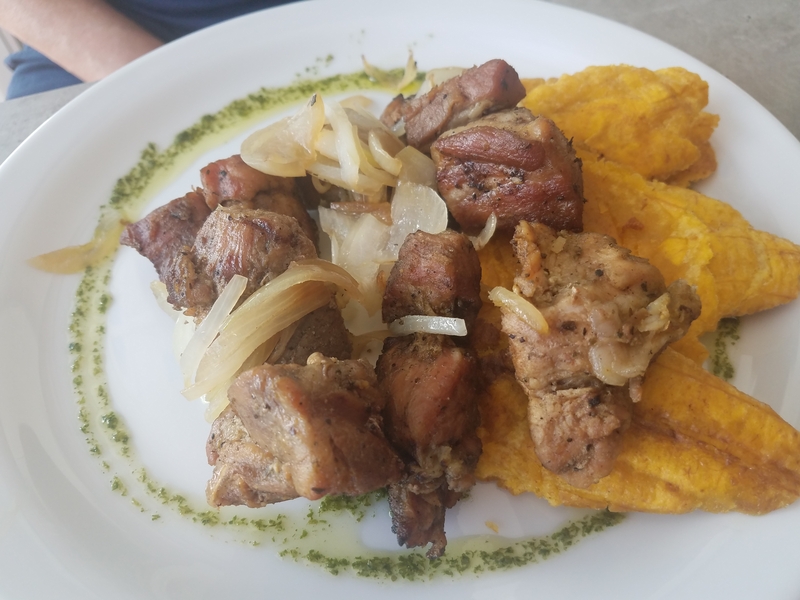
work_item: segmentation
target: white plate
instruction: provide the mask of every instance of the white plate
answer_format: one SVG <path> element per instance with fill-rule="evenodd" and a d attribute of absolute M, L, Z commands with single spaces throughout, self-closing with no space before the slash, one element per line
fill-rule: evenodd
<path fill-rule="evenodd" d="M 376 65 L 401 66 L 411 47 L 421 68 L 476 64 L 498 56 L 512 63 L 523 76 L 554 76 L 593 64 L 627 63 L 654 68 L 681 65 L 700 74 L 711 84 L 710 110 L 722 116 L 714 139 L 720 170 L 703 186 L 705 192 L 730 202 L 758 227 L 800 242 L 800 205 L 793 201 L 800 186 L 800 144 L 769 113 L 724 77 L 676 49 L 628 28 L 573 10 L 527 0 L 497 0 L 488 11 L 465 10 L 459 1 L 412 0 L 390 7 L 368 0 L 340 0 L 290 5 L 229 22 L 181 40 L 147 56 L 91 88 L 38 130 L 0 168 L 3 209 L 0 231 L 0 593 L 3 598 L 167 598 L 359 596 L 510 598 L 537 596 L 559 598 L 796 598 L 800 592 L 800 504 L 759 518 L 736 515 L 633 516 L 552 559 L 512 571 L 419 583 L 388 583 L 341 576 L 278 558 L 272 545 L 248 546 L 222 531 L 201 527 L 165 508 L 159 521 L 110 488 L 110 475 L 90 453 L 80 429 L 71 383 L 67 327 L 78 277 L 52 277 L 25 266 L 25 257 L 87 240 L 117 178 L 130 170 L 149 141 L 166 147 L 177 132 L 257 88 L 290 85 L 298 74 L 320 76 L 358 71 L 363 53 Z M 202 450 L 207 430 L 198 407 L 180 399 L 177 372 L 169 352 L 169 327 L 145 289 L 153 275 L 145 260 L 123 251 L 115 263 L 106 360 L 114 406 L 131 431 L 138 456 L 154 477 L 187 494 L 200 497 L 208 471 Z M 798 361 L 800 310 L 797 303 L 747 320 L 737 350 L 738 386 L 775 407 L 792 425 L 800 426 L 800 371 Z M 449 514 L 450 537 L 474 530 L 480 519 L 496 520 L 507 536 L 546 530 L 570 514 L 533 499 L 516 499 L 484 485 L 466 507 Z M 197 169 L 208 161 L 235 152 L 238 138 L 230 138 L 199 157 L 152 201 L 160 204 L 197 184 Z"/>

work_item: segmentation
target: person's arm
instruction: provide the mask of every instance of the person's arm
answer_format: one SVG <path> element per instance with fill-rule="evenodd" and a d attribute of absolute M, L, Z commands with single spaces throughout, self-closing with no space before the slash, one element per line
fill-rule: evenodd
<path fill-rule="evenodd" d="M 101 0 L 0 0 L 0 26 L 26 44 L 34 48 L 71 73 L 85 81 L 99 80 L 127 63 L 161 45 L 161 41 L 115 10 Z"/>

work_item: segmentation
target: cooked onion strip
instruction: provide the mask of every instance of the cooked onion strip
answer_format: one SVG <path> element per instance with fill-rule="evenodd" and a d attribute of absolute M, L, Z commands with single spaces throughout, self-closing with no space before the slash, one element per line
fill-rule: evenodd
<path fill-rule="evenodd" d="M 150 282 L 150 288 L 156 300 L 157 304 L 162 311 L 174 321 L 176 321 L 184 314 L 180 311 L 175 309 L 168 301 L 168 292 L 165 284 L 159 280 L 155 280 Z"/>
<path fill-rule="evenodd" d="M 549 332 L 549 325 L 540 311 L 530 302 L 518 294 L 505 288 L 499 286 L 492 289 L 489 293 L 489 300 L 498 307 L 509 311 L 521 319 L 533 329 L 540 334 L 544 335 Z"/>
<path fill-rule="evenodd" d="M 470 236 L 470 240 L 476 250 L 480 250 L 487 245 L 493 236 L 496 230 L 497 222 L 497 218 L 495 213 L 491 213 L 482 231 L 476 236 Z"/>
<path fill-rule="evenodd" d="M 403 75 L 399 78 L 386 71 L 374 66 L 367 61 L 362 54 L 362 61 L 365 73 L 376 82 L 393 90 L 400 91 L 410 84 L 416 79 L 417 73 L 417 69 L 416 62 L 413 57 L 413 53 L 409 50 L 409 55 Z"/>
<path fill-rule="evenodd" d="M 427 93 L 437 86 L 452 78 L 461 75 L 465 69 L 461 67 L 445 67 L 443 68 L 438 68 L 427 71 L 422 84 L 416 93 L 417 98 Z"/>
<path fill-rule="evenodd" d="M 193 383 L 198 367 L 205 352 L 217 336 L 225 321 L 233 310 L 247 285 L 247 278 L 241 275 L 236 274 L 231 279 L 212 306 L 206 317 L 199 325 L 180 357 L 180 368 L 183 375 L 184 385 L 188 386 Z"/>
<path fill-rule="evenodd" d="M 400 248 L 408 235 L 420 230 L 432 234 L 440 233 L 446 229 L 448 221 L 448 212 L 446 204 L 434 189 L 426 186 L 409 182 L 401 182 L 398 186 L 393 197 L 391 205 L 392 226 L 387 251 L 392 260 L 396 260 Z"/>
<path fill-rule="evenodd" d="M 30 258 L 27 262 L 30 266 L 43 271 L 56 274 L 72 274 L 80 272 L 109 256 L 118 248 L 120 236 L 127 223 L 122 220 L 105 221 L 98 225 L 90 242 L 81 245 L 66 247 Z"/>
<path fill-rule="evenodd" d="M 437 187 L 436 172 L 436 168 L 431 158 L 411 146 L 407 146 L 400 151 L 394 156 L 402 162 L 402 167 L 398 177 L 400 182 L 409 182 L 418 184 L 433 188 Z"/>
<path fill-rule="evenodd" d="M 260 362 L 268 362 L 273 364 L 280 360 L 287 347 L 289 342 L 297 329 L 298 323 L 297 321 L 280 332 L 276 343 L 269 354 Z"/>
<path fill-rule="evenodd" d="M 275 352 L 276 346 L 276 339 L 285 337 L 287 330 L 293 332 L 294 328 L 290 326 L 279 335 L 274 338 L 269 340 L 264 344 L 255 350 L 244 362 L 234 375 L 221 383 L 213 389 L 204 395 L 204 399 L 208 404 L 205 411 L 205 418 L 208 423 L 212 423 L 219 415 L 229 403 L 227 392 L 238 374 L 268 361 Z"/>
<path fill-rule="evenodd" d="M 251 354 L 260 346 L 269 340 L 275 340 L 268 353 L 278 344 L 280 332 L 307 314 L 327 304 L 332 299 L 332 291 L 329 285 L 333 284 L 355 299 L 361 299 L 358 283 L 342 268 L 320 259 L 309 259 L 294 263 L 283 273 L 263 286 L 253 294 L 237 309 L 229 315 L 219 329 L 219 335 L 208 347 L 199 364 L 194 384 L 182 391 L 185 397 L 194 399 L 210 392 L 218 385 L 234 376 Z"/>
<path fill-rule="evenodd" d="M 337 154 L 341 169 L 341 177 L 348 189 L 355 189 L 359 181 L 360 159 L 357 146 L 359 142 L 355 128 L 350 122 L 345 111 L 340 104 L 332 102 L 327 104 L 326 115 L 334 132 Z"/>
<path fill-rule="evenodd" d="M 395 177 L 399 176 L 401 170 L 403 165 L 402 161 L 394 156 L 391 152 L 393 149 L 395 154 L 403 148 L 393 148 L 393 140 L 397 140 L 392 135 L 377 129 L 371 129 L 368 134 L 368 145 L 372 156 L 382 169 Z"/>
<path fill-rule="evenodd" d="M 310 281 L 296 283 L 287 289 L 278 287 L 279 292 L 262 295 L 262 301 L 266 300 L 267 306 L 259 306 L 260 322 L 253 327 L 251 315 L 239 318 L 236 313 L 231 315 L 226 326 L 204 355 L 198 369 L 196 382 L 182 391 L 183 395 L 189 399 L 195 399 L 209 392 L 221 382 L 233 377 L 252 353 L 260 346 L 269 340 L 273 340 L 271 351 L 277 343 L 281 331 L 314 310 L 327 304 L 331 299 L 331 290 L 323 283 Z"/>
<path fill-rule="evenodd" d="M 395 187 L 403 163 L 396 156 L 406 145 L 366 109 L 371 100 L 358 96 L 338 102 L 324 102 L 320 95 L 315 94 L 307 104 L 296 114 L 276 122 L 250 135 L 242 144 L 240 151 L 243 160 L 248 165 L 267 174 L 286 177 L 298 177 L 310 174 L 318 191 L 324 191 L 324 185 L 335 185 L 356 195 L 363 195 L 372 200 L 386 198 L 386 188 Z"/>
<path fill-rule="evenodd" d="M 427 333 L 456 336 L 462 337 L 468 334 L 464 319 L 459 318 L 436 316 L 414 315 L 409 315 L 396 320 L 389 325 L 389 331 L 394 335 L 400 336 L 415 333 Z"/>
<path fill-rule="evenodd" d="M 316 159 L 316 142 L 325 122 L 326 110 L 321 96 L 315 93 L 306 105 L 296 114 L 280 120 L 248 136 L 241 145 L 240 153 L 243 161 L 251 167 L 268 174 L 286 177 L 298 177 L 306 175 L 306 166 Z"/>

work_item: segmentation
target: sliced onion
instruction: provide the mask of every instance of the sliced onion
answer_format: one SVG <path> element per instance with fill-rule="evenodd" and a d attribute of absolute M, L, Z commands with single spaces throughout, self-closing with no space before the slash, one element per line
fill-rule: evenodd
<path fill-rule="evenodd" d="M 310 259 L 294 263 L 283 273 L 263 286 L 253 294 L 237 309 L 227 317 L 219 330 L 219 335 L 207 349 L 198 366 L 194 384 L 183 390 L 184 396 L 192 400 L 208 393 L 218 385 L 234 376 L 252 353 L 260 346 L 270 340 L 274 340 L 269 352 L 278 344 L 280 332 L 307 314 L 331 301 L 332 292 L 328 284 L 334 284 L 351 296 L 360 300 L 361 294 L 357 282 L 342 268 L 320 259 Z"/>
<path fill-rule="evenodd" d="M 221 383 L 205 394 L 203 398 L 208 404 L 205 413 L 205 418 L 210 424 L 214 421 L 229 403 L 228 394 L 228 390 L 240 373 L 269 361 L 275 352 L 276 344 L 276 339 L 281 339 L 285 336 L 287 331 L 290 331 L 289 336 L 290 338 L 295 328 L 291 326 L 273 339 L 269 340 L 256 349 L 243 363 L 233 376 Z"/>
<path fill-rule="evenodd" d="M 204 414 L 205 420 L 209 423 L 213 423 L 215 419 L 219 416 L 229 403 L 228 394 L 228 390 L 233 382 L 232 378 L 222 383 L 206 394 L 204 398 L 208 405 Z"/>
<path fill-rule="evenodd" d="M 417 315 L 409 315 L 396 320 L 389 325 L 389 331 L 394 335 L 408 335 L 414 333 L 427 333 L 456 336 L 467 336 L 467 328 L 464 319 L 449 317 Z"/>
<path fill-rule="evenodd" d="M 346 202 L 330 202 L 330 209 L 336 212 L 344 215 L 357 216 L 367 213 L 372 215 L 386 225 L 391 225 L 391 205 L 388 201 L 378 202 L 365 202 L 350 201 Z"/>
<path fill-rule="evenodd" d="M 320 194 L 324 194 L 330 190 L 332 186 L 329 182 L 325 182 L 314 176 L 311 177 L 312 184 L 315 190 Z"/>
<path fill-rule="evenodd" d="M 66 247 L 30 258 L 27 262 L 30 266 L 43 271 L 56 274 L 71 274 L 78 273 L 112 255 L 119 245 L 119 238 L 127 223 L 121 220 L 109 220 L 100 223 L 96 229 L 91 241 L 82 245 Z"/>
<path fill-rule="evenodd" d="M 380 193 L 383 187 L 381 182 L 373 180 L 362 174 L 357 173 L 357 179 L 356 184 L 352 186 L 344 180 L 344 176 L 340 166 L 318 156 L 318 160 L 307 166 L 307 172 L 321 180 L 326 181 L 339 187 L 363 194 L 372 195 Z"/>
<path fill-rule="evenodd" d="M 436 191 L 426 186 L 407 182 L 400 182 L 393 197 L 391 206 L 392 222 L 391 234 L 387 248 L 388 260 L 396 260 L 399 250 L 407 236 L 419 230 L 434 234 L 442 232 L 447 228 L 448 218 L 448 212 L 446 204 Z"/>
<path fill-rule="evenodd" d="M 360 157 L 357 148 L 358 140 L 355 127 L 350 122 L 346 113 L 340 104 L 331 102 L 327 107 L 327 115 L 335 136 L 338 159 L 341 167 L 341 177 L 349 189 L 353 189 L 359 182 Z"/>
<path fill-rule="evenodd" d="M 182 391 L 183 395 L 189 399 L 196 399 L 208 393 L 221 383 L 235 376 L 248 357 L 260 346 L 268 341 L 272 342 L 270 353 L 277 343 L 282 330 L 311 312 L 330 302 L 332 295 L 331 291 L 323 282 L 307 281 L 294 285 L 275 294 L 264 296 L 268 301 L 268 306 L 259 306 L 261 315 L 258 323 L 254 324 L 252 318 L 237 318 L 236 313 L 232 314 L 226 327 L 209 347 L 198 368 L 196 382 Z"/>
<path fill-rule="evenodd" d="M 197 325 L 195 319 L 182 314 L 175 322 L 172 337 L 172 346 L 173 354 L 179 363 L 181 357 L 184 353 L 186 348 L 196 332 Z"/>
<path fill-rule="evenodd" d="M 370 179 L 380 182 L 383 186 L 392 187 L 396 187 L 398 183 L 397 177 L 381 167 L 378 162 L 373 156 L 369 148 L 358 140 L 357 143 L 357 151 L 359 155 L 361 171 Z"/>
<path fill-rule="evenodd" d="M 321 132 L 316 141 L 316 149 L 322 156 L 334 162 L 338 161 L 338 153 L 336 141 L 336 136 L 332 129 L 325 128 Z"/>
<path fill-rule="evenodd" d="M 496 230 L 497 224 L 497 218 L 495 213 L 491 213 L 482 231 L 476 236 L 470 236 L 470 239 L 475 249 L 480 250 L 487 245 L 493 236 Z"/>
<path fill-rule="evenodd" d="M 508 289 L 499 286 L 492 289 L 489 293 L 489 300 L 495 305 L 512 313 L 521 319 L 535 331 L 543 335 L 549 333 L 549 325 L 540 311 L 528 300 Z"/>
<path fill-rule="evenodd" d="M 243 161 L 251 167 L 268 174 L 287 177 L 299 177 L 306 175 L 306 165 L 314 161 L 316 157 L 316 141 L 324 125 L 326 110 L 321 95 L 315 94 L 300 112 L 276 122 L 248 136 L 241 145 L 240 153 Z"/>
<path fill-rule="evenodd" d="M 355 110 L 363 110 L 372 105 L 373 101 L 364 95 L 356 94 L 348 97 L 340 101 L 341 106 L 346 109 Z"/>
<path fill-rule="evenodd" d="M 427 186 L 433 188 L 437 187 L 436 173 L 436 169 L 432 159 L 415 148 L 408 146 L 398 152 L 395 157 L 402 162 L 402 167 L 398 177 L 400 182 L 409 182 Z"/>
<path fill-rule="evenodd" d="M 344 108 L 349 120 L 358 129 L 360 138 L 365 141 L 367 133 L 371 130 L 380 130 L 390 132 L 390 130 L 374 115 L 366 108 L 372 103 L 368 99 L 356 96 L 347 98 L 341 101 L 340 105 Z"/>
<path fill-rule="evenodd" d="M 385 339 L 391 335 L 388 329 L 381 329 L 353 336 L 352 342 L 353 344 L 353 358 L 366 360 L 375 367 L 378 357 L 380 356 Z"/>
<path fill-rule="evenodd" d="M 402 161 L 394 156 L 392 150 L 395 154 L 402 149 L 393 145 L 394 136 L 377 129 L 369 130 L 368 137 L 368 145 L 372 156 L 380 167 L 395 177 L 399 176 L 403 165 Z"/>
<path fill-rule="evenodd" d="M 413 57 L 413 53 L 409 51 L 409 56 L 402 77 L 398 78 L 386 71 L 378 68 L 370 64 L 362 54 L 362 61 L 365 73 L 372 79 L 378 83 L 391 89 L 399 91 L 403 89 L 415 80 L 417 75 L 417 71 L 416 62 Z"/>
<path fill-rule="evenodd" d="M 159 280 L 155 280 L 150 283 L 151 291 L 160 309 L 175 322 L 181 317 L 183 316 L 183 312 L 175 309 L 172 304 L 168 302 L 168 292 L 165 284 Z"/>
<path fill-rule="evenodd" d="M 247 278 L 241 275 L 236 274 L 231 279 L 212 306 L 206 317 L 199 325 L 180 358 L 180 366 L 185 386 L 191 385 L 194 381 L 197 370 L 203 355 L 219 333 L 225 321 L 233 310 L 247 285 Z"/>
<path fill-rule="evenodd" d="M 259 364 L 266 362 L 273 364 L 279 361 L 286 349 L 289 342 L 297 329 L 299 322 L 296 322 L 281 331 L 275 345 L 270 352 Z"/>

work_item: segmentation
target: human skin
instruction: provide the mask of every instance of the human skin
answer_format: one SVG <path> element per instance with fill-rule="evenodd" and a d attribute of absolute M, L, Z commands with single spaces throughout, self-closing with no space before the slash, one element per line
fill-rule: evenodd
<path fill-rule="evenodd" d="M 162 45 L 161 41 L 101 0 L 0 0 L 0 26 L 24 43 L 36 49 L 66 70 L 84 81 L 97 81 L 131 61 Z"/>

